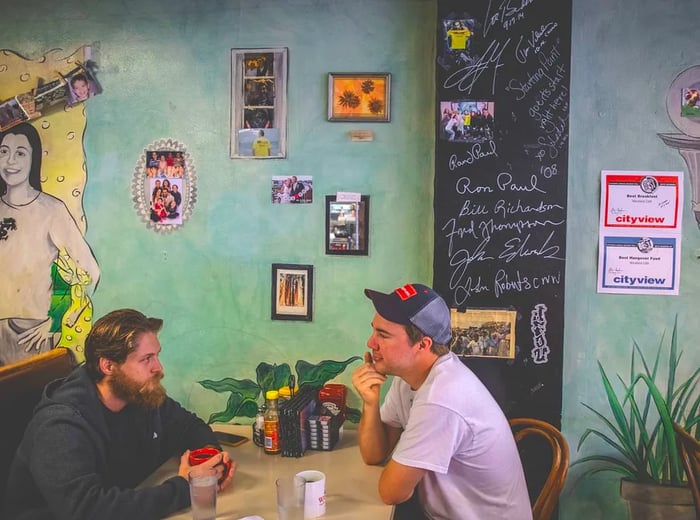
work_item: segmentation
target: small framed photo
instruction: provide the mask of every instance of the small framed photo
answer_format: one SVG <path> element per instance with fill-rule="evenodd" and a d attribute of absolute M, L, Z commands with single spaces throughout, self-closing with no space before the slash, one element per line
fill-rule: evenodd
<path fill-rule="evenodd" d="M 482 357 L 514 359 L 515 355 L 515 329 L 516 311 L 508 309 L 485 309 L 469 308 L 464 312 L 460 312 L 455 309 L 450 309 L 451 313 L 452 339 L 450 345 L 451 350 L 460 357 Z"/>
<path fill-rule="evenodd" d="M 391 75 L 387 73 L 328 73 L 328 121 L 335 121 L 390 122 L 390 93 Z"/>
<path fill-rule="evenodd" d="M 287 320 L 312 321 L 313 299 L 313 266 L 297 264 L 272 264 L 271 320 Z"/>
<path fill-rule="evenodd" d="M 335 196 L 329 194 L 326 198 L 326 254 L 333 255 L 368 255 L 369 233 L 369 196 L 363 194 L 359 201 L 350 202 L 338 201 Z"/>
<path fill-rule="evenodd" d="M 287 48 L 261 48 L 257 49 L 231 49 L 231 131 L 230 158 L 266 159 L 286 157 L 286 141 L 287 121 L 286 117 L 287 77 Z"/>

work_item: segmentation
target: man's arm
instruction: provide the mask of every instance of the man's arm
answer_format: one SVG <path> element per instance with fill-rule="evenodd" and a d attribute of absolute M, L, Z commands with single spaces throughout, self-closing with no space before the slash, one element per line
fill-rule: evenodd
<path fill-rule="evenodd" d="M 352 377 L 353 384 L 363 401 L 363 410 L 360 421 L 358 433 L 358 442 L 363 460 L 366 464 L 379 464 L 384 463 L 397 443 L 401 433 L 401 429 L 382 423 L 379 411 L 380 390 L 381 386 L 386 380 L 386 376 L 380 373 L 375 369 L 370 352 L 365 354 L 365 363 L 355 370 Z"/>
<path fill-rule="evenodd" d="M 390 505 L 402 503 L 409 499 L 413 493 L 416 486 L 428 470 L 404 465 L 391 459 L 383 471 L 379 481 L 379 493 L 384 503 Z"/>

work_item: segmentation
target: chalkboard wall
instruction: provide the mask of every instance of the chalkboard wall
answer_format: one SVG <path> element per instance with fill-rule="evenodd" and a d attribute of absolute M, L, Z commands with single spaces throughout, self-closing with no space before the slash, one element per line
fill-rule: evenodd
<path fill-rule="evenodd" d="M 524 416 L 541 418 L 559 427 L 561 414 L 561 381 L 562 362 L 570 60 L 571 0 L 491 0 L 445 1 L 438 1 L 436 88 L 437 133 L 436 140 L 434 285 L 454 309 L 493 308 L 517 310 L 515 359 L 484 355 L 463 357 L 493 392 L 509 417 Z"/>

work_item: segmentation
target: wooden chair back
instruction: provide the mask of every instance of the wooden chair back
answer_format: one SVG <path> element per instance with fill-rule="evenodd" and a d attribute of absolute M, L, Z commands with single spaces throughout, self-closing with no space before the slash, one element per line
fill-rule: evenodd
<path fill-rule="evenodd" d="M 65 348 L 58 348 L 36 355 L 8 365 L 0 366 L 0 417 L 2 417 L 2 434 L 3 440 L 0 444 L 0 498 L 4 495 L 7 477 L 14 454 L 22 438 L 25 429 L 33 414 L 34 408 L 41 398 L 45 385 L 55 379 L 67 376 L 71 372 L 75 365 L 74 357 L 71 351 Z"/>
<path fill-rule="evenodd" d="M 688 483 L 692 493 L 698 518 L 700 518 L 700 442 L 681 426 L 674 423 L 674 429 L 676 433 L 676 441 L 679 453 L 688 479 Z"/>
<path fill-rule="evenodd" d="M 569 449 L 567 441 L 559 430 L 547 422 L 532 418 L 516 418 L 509 420 L 516 442 L 520 445 L 522 440 L 527 437 L 534 436 L 543 438 L 549 445 L 551 449 L 551 466 L 544 483 L 532 507 L 533 515 L 533 520 L 550 520 L 558 502 L 559 496 L 564 486 L 569 465 Z"/>

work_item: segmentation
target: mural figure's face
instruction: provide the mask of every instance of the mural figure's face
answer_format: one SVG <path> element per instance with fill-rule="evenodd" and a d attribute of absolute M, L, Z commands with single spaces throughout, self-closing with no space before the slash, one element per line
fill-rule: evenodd
<path fill-rule="evenodd" d="M 31 167 L 32 157 L 32 148 L 26 136 L 18 134 L 7 134 L 0 145 L 0 176 L 10 188 L 12 186 L 17 186 L 28 182 Z"/>
<path fill-rule="evenodd" d="M 89 92 L 89 87 L 87 82 L 82 80 L 76 80 L 72 85 L 75 96 L 77 100 L 87 100 Z"/>

